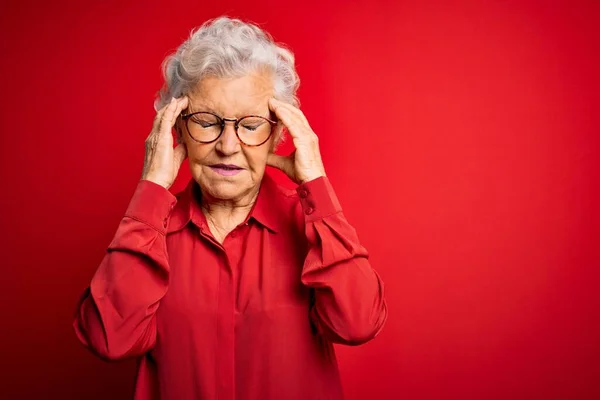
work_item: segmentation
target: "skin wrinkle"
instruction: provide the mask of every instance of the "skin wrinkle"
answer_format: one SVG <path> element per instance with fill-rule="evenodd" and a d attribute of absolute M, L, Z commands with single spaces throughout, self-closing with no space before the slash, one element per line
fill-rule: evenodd
<path fill-rule="evenodd" d="M 237 138 L 233 124 L 227 123 L 221 136 L 214 143 L 202 144 L 191 139 L 185 130 L 182 139 L 186 145 L 191 173 L 200 186 L 202 194 L 202 208 L 213 236 L 221 243 L 227 235 L 237 226 L 244 221 L 255 202 L 266 167 L 268 154 L 275 149 L 275 138 L 279 136 L 281 126 L 274 127 L 275 131 L 266 143 L 257 147 L 244 146 Z M 201 80 L 188 95 L 190 112 L 201 111 L 209 111 L 226 118 L 239 118 L 251 114 L 268 116 L 270 112 L 268 101 L 274 94 L 272 75 L 262 72 L 255 73 L 235 78 L 227 78 L 207 77 Z M 244 170 L 233 176 L 221 176 L 211 169 L 209 165 L 220 164 L 234 164 Z"/>

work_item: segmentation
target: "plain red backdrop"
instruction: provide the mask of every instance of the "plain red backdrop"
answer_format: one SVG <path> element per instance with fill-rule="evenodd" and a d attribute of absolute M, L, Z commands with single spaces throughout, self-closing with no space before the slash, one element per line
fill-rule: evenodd
<path fill-rule="evenodd" d="M 364 347 L 337 349 L 347 399 L 600 399 L 600 303 L 599 138 L 600 2 L 497 1 L 445 2 L 363 0 L 347 2 L 222 1 L 164 2 L 11 2 L 1 7 L 2 82 L 1 117 L 2 226 L 1 357 L 0 398 L 130 399 L 135 366 L 133 361 L 111 364 L 96 359 L 79 345 L 70 327 L 75 304 L 100 262 L 140 177 L 145 141 L 154 115 L 153 98 L 161 83 L 159 66 L 197 24 L 223 13 L 256 21 L 295 51 L 300 76 L 302 109 L 319 135 L 326 167 L 349 220 L 356 228 L 386 286 L 390 317 L 382 334 Z M 191 177 L 184 163 L 175 192 Z"/>

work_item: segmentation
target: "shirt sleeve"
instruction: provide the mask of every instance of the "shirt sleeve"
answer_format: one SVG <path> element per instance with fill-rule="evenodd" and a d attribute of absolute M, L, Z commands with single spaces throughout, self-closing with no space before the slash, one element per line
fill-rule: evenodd
<path fill-rule="evenodd" d="M 383 282 L 368 261 L 368 252 L 359 242 L 355 229 L 349 224 L 344 216 L 339 202 L 327 177 L 321 177 L 298 186 L 297 191 L 304 216 L 305 230 L 308 243 L 308 251 L 304 263 L 301 279 L 303 283 L 314 290 L 314 301 L 311 307 L 310 316 L 319 333 L 332 342 L 353 345 L 361 344 L 375 337 L 381 330 L 387 317 L 387 307 L 384 298 Z"/>
<path fill-rule="evenodd" d="M 101 263 L 93 277 L 90 285 L 84 292 L 79 302 L 73 326 L 78 339 L 93 352 L 103 358 L 113 360 L 141 355 L 152 349 L 156 341 L 156 312 L 160 301 L 167 291 L 169 274 L 169 268 L 166 247 L 166 230 L 168 218 L 177 200 L 175 196 L 162 186 L 147 180 L 142 180 L 138 184 L 133 196 Z"/>

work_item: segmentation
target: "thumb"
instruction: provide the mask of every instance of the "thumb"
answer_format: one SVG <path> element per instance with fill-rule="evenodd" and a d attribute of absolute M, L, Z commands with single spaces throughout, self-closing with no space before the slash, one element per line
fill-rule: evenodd
<path fill-rule="evenodd" d="M 173 152 L 173 156 L 174 164 L 179 168 L 187 156 L 187 149 L 184 143 L 180 143 L 174 148 Z"/>
<path fill-rule="evenodd" d="M 267 159 L 267 165 L 274 167 L 278 169 L 283 170 L 284 167 L 286 162 L 286 157 L 273 153 L 269 153 Z"/>
<path fill-rule="evenodd" d="M 294 160 L 292 156 L 286 156 L 278 155 L 273 153 L 269 153 L 267 160 L 267 165 L 271 166 L 280 170 L 288 176 L 291 180 L 295 180 L 294 164 Z"/>

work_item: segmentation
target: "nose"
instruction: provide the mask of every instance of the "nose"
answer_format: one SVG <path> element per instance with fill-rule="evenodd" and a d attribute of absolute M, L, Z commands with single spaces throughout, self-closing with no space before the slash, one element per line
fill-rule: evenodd
<path fill-rule="evenodd" d="M 235 129 L 234 122 L 226 121 L 224 126 L 223 131 L 217 142 L 216 147 L 217 150 L 224 155 L 227 156 L 234 154 L 241 150 L 241 145 L 239 140 L 236 134 Z"/>

